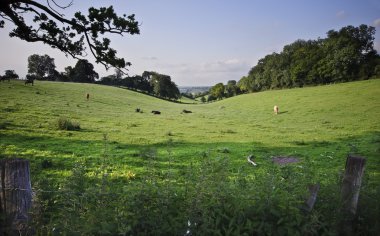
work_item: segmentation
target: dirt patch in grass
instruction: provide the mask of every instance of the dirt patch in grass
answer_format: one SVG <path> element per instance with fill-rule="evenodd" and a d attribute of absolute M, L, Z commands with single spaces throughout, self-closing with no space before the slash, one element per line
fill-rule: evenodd
<path fill-rule="evenodd" d="M 278 157 L 273 157 L 272 159 L 273 163 L 281 165 L 284 165 L 292 163 L 296 163 L 300 161 L 299 158 L 290 156 L 289 157 L 283 156 L 276 156 Z"/>

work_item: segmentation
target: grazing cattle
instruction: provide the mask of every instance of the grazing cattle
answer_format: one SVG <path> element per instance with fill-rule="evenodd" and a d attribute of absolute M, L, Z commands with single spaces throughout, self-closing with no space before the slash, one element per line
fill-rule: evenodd
<path fill-rule="evenodd" d="M 32 79 L 28 79 L 25 81 L 25 85 L 30 84 L 32 84 L 33 87 L 34 83 L 34 80 Z"/>
<path fill-rule="evenodd" d="M 274 113 L 277 114 L 278 114 L 279 110 L 279 108 L 276 104 L 274 107 Z"/>
<path fill-rule="evenodd" d="M 90 96 L 90 94 L 88 92 L 86 95 L 86 99 L 89 100 Z"/>
<path fill-rule="evenodd" d="M 160 111 L 156 111 L 152 110 L 154 111 L 150 112 L 156 115 L 158 115 L 162 113 Z"/>
<path fill-rule="evenodd" d="M 139 108 L 137 108 L 136 107 L 135 112 L 139 113 L 143 111 Z"/>
<path fill-rule="evenodd" d="M 0 76 L 0 81 L 6 81 L 6 79 L 9 83 L 10 82 L 10 78 L 6 76 Z"/>
<path fill-rule="evenodd" d="M 184 113 L 192 113 L 192 111 L 186 110 L 185 109 L 181 112 Z"/>

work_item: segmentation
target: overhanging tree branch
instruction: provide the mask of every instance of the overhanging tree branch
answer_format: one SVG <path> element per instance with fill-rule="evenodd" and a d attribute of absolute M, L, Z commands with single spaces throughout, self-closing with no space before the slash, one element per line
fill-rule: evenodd
<path fill-rule="evenodd" d="M 50 1 L 60 9 L 64 9 L 72 5 L 72 1 L 66 6 L 60 6 L 53 0 L 47 0 L 45 5 L 33 0 L 2 0 L 0 3 L 0 18 L 13 22 L 15 28 L 10 33 L 10 37 L 17 37 L 28 42 L 42 42 L 60 50 L 74 58 L 79 58 L 86 54 L 85 42 L 87 44 L 91 53 L 95 58 L 97 63 L 100 63 L 107 68 L 114 67 L 122 69 L 132 64 L 129 62 L 125 62 L 123 58 L 116 57 L 116 50 L 109 47 L 110 40 L 103 35 L 107 33 L 121 35 L 126 34 L 139 34 L 139 25 L 134 15 L 119 17 L 114 11 L 113 7 L 95 9 L 94 7 L 89 8 L 88 16 L 83 15 L 81 12 L 77 12 L 72 19 L 65 18 L 65 16 L 52 7 Z M 25 22 L 24 15 L 29 14 L 34 15 L 33 24 L 29 25 Z M 6 23 L 2 20 L 0 23 L 0 27 Z M 58 27 L 57 22 L 60 22 L 63 26 Z"/>

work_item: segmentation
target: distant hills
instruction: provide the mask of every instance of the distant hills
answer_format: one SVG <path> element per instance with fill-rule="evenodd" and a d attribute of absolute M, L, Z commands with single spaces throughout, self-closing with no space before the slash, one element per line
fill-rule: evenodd
<path fill-rule="evenodd" d="M 180 93 L 191 94 L 196 94 L 205 92 L 210 91 L 208 90 L 212 87 L 210 86 L 179 86 Z"/>

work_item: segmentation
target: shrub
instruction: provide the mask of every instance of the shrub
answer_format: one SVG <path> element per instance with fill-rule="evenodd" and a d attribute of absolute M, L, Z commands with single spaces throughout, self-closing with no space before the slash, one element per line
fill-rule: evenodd
<path fill-rule="evenodd" d="M 63 130 L 76 131 L 81 129 L 80 126 L 80 124 L 71 120 L 66 117 L 60 117 L 57 122 L 57 127 L 59 130 Z"/>

